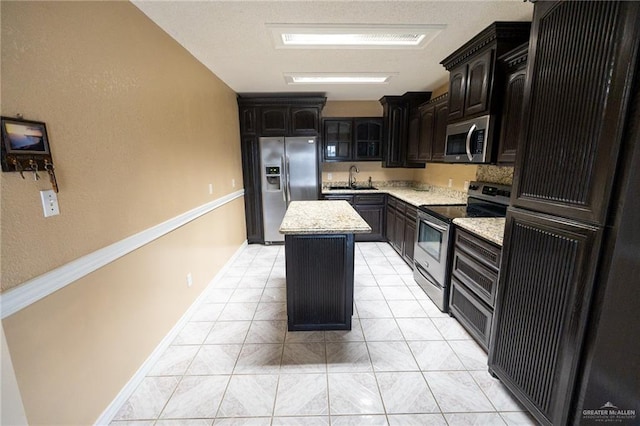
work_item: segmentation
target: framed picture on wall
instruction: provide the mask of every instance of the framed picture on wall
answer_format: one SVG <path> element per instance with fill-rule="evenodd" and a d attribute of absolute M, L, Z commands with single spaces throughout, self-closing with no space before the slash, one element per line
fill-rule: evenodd
<path fill-rule="evenodd" d="M 5 117 L 1 117 L 1 127 L 3 150 L 6 155 L 50 155 L 49 143 L 45 123 L 36 121 L 27 120 Z"/>

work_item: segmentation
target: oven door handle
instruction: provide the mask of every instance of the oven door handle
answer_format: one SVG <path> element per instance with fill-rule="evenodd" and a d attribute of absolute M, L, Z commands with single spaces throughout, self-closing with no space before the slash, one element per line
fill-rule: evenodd
<path fill-rule="evenodd" d="M 467 134 L 466 141 L 466 151 L 469 161 L 473 161 L 473 157 L 471 153 L 471 149 L 470 145 L 471 139 L 473 133 L 476 129 L 477 128 L 476 124 L 473 124 L 471 128 L 469 130 Z"/>
<path fill-rule="evenodd" d="M 448 228 L 447 226 L 443 226 L 430 221 L 423 216 L 421 216 L 420 215 L 419 220 L 423 221 L 429 226 L 437 230 L 444 232 L 446 232 Z"/>

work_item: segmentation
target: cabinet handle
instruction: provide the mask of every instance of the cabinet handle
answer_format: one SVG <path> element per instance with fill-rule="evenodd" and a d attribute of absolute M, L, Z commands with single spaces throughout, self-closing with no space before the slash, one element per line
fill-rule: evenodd
<path fill-rule="evenodd" d="M 477 127 L 474 123 L 471 128 L 469 130 L 466 139 L 466 151 L 469 161 L 473 161 L 473 157 L 471 153 L 470 143 L 471 139 L 471 137 L 473 133 Z"/>

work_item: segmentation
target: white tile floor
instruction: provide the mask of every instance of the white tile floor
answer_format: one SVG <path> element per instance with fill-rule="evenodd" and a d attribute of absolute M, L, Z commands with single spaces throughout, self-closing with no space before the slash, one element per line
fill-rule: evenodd
<path fill-rule="evenodd" d="M 487 356 L 455 320 L 440 312 L 415 283 L 409 268 L 387 243 L 358 243 L 356 251 L 355 310 L 352 331 L 287 332 L 286 322 L 284 250 L 282 246 L 248 246 L 209 293 L 205 303 L 198 309 L 128 401 L 121 407 L 112 424 L 117 425 L 465 425 L 527 425 L 535 423 L 511 397 L 501 384 L 487 373 Z"/>

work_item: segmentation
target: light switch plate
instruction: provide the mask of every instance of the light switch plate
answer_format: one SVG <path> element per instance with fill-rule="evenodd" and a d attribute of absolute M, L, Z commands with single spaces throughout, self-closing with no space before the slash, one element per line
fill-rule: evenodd
<path fill-rule="evenodd" d="M 53 190 L 44 190 L 40 192 L 41 198 L 44 215 L 44 217 L 48 217 L 58 215 L 60 214 L 58 202 L 57 195 Z"/>

